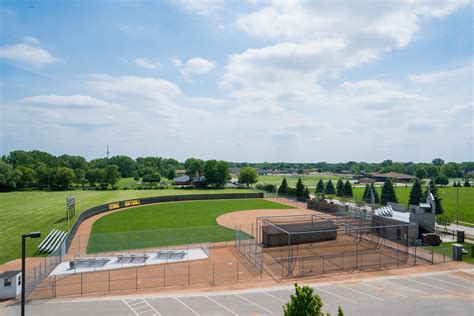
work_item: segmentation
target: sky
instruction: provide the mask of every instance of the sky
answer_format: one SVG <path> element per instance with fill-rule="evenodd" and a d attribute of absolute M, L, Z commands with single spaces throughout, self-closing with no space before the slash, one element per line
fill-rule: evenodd
<path fill-rule="evenodd" d="M 82 155 L 88 159 L 103 157 L 109 144 L 111 155 L 171 157 L 183 161 L 189 157 L 235 161 L 341 162 L 352 161 L 380 162 L 386 159 L 420 162 L 439 157 L 447 161 L 474 161 L 473 73 L 473 2 L 464 0 L 304 1 L 216 0 L 104 1 L 19 1 L 1 0 L 0 8 L 0 155 L 15 150 L 41 150 L 56 154 Z"/>

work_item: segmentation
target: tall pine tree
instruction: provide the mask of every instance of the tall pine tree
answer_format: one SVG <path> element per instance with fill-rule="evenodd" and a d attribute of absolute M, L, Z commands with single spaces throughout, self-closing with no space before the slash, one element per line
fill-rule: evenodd
<path fill-rule="evenodd" d="M 280 186 L 278 189 L 278 194 L 285 195 L 286 195 L 288 190 L 288 186 L 286 178 L 284 177 Z"/>
<path fill-rule="evenodd" d="M 409 199 L 409 204 L 407 205 L 419 205 L 422 199 L 422 191 L 420 179 L 416 178 L 413 184 L 410 194 Z"/>
<path fill-rule="evenodd" d="M 336 191 L 333 184 L 331 180 L 329 180 L 326 185 L 324 192 L 325 194 L 332 195 L 336 194 Z"/>
<path fill-rule="evenodd" d="M 308 187 L 305 187 L 303 194 L 303 197 L 306 199 L 310 199 L 310 191 Z"/>
<path fill-rule="evenodd" d="M 372 183 L 371 186 L 372 191 L 373 191 L 375 203 L 380 203 L 380 199 L 378 193 L 378 192 L 375 187 L 374 183 Z"/>
<path fill-rule="evenodd" d="M 346 181 L 343 188 L 343 196 L 346 197 L 353 197 L 353 195 L 352 186 L 348 180 L 346 180 Z"/>
<path fill-rule="evenodd" d="M 435 184 L 434 179 L 431 179 L 428 187 L 424 193 L 423 196 L 423 200 L 426 200 L 429 190 L 431 191 L 435 200 L 436 206 L 436 214 L 442 214 L 444 211 L 442 204 L 442 199 L 443 198 L 439 197 L 437 186 Z"/>
<path fill-rule="evenodd" d="M 323 193 L 325 189 L 324 184 L 322 179 L 320 179 L 317 184 L 316 187 L 316 193 Z"/>
<path fill-rule="evenodd" d="M 392 202 L 397 203 L 398 201 L 392 182 L 391 178 L 387 178 L 382 188 L 381 198 L 380 201 L 382 205 L 387 205 L 388 202 Z"/>
<path fill-rule="evenodd" d="M 343 197 L 344 189 L 344 184 L 342 180 L 343 179 L 339 179 L 336 186 L 336 196 Z"/>
<path fill-rule="evenodd" d="M 363 201 L 367 203 L 371 203 L 371 193 L 369 184 L 366 184 L 365 189 L 363 195 Z"/>
<path fill-rule="evenodd" d="M 296 197 L 303 197 L 304 195 L 304 191 L 305 187 L 301 179 L 302 178 L 299 178 L 296 185 L 296 189 L 295 193 Z"/>

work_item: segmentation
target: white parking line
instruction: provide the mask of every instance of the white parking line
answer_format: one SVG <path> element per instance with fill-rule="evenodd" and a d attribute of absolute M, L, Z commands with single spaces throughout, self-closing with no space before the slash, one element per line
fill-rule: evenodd
<path fill-rule="evenodd" d="M 239 294 L 234 294 L 238 297 L 250 303 L 267 312 L 271 314 L 273 314 L 273 312 L 258 304 L 244 297 Z"/>
<path fill-rule="evenodd" d="M 236 316 L 238 316 L 238 314 L 233 311 L 222 304 L 220 303 L 208 296 L 205 296 L 206 298 L 220 306 L 231 313 Z"/>
<path fill-rule="evenodd" d="M 468 287 L 463 285 L 461 285 L 454 283 L 442 280 L 437 278 L 426 276 L 424 277 L 427 278 L 431 279 L 444 283 L 460 287 L 468 289 L 472 291 L 474 291 L 472 287 Z"/>
<path fill-rule="evenodd" d="M 322 291 L 326 293 L 340 298 L 356 304 L 359 303 L 355 301 L 348 298 L 346 298 L 342 296 L 331 292 L 320 288 L 314 287 L 316 289 Z"/>
<path fill-rule="evenodd" d="M 358 290 L 347 287 L 342 285 L 338 285 L 338 286 L 349 290 L 354 292 L 359 293 L 380 301 L 385 301 L 382 299 L 369 294 L 363 292 Z"/>
<path fill-rule="evenodd" d="M 284 303 L 288 303 L 286 301 L 269 293 L 264 291 L 261 292 L 263 293 L 282 302 Z"/>
<path fill-rule="evenodd" d="M 144 300 L 144 301 L 152 310 L 156 312 L 158 316 L 161 316 L 161 313 L 155 308 L 145 299 Z"/>
<path fill-rule="evenodd" d="M 423 293 L 429 295 L 430 295 L 432 294 L 424 291 L 409 287 L 405 285 L 400 284 L 396 282 L 392 281 L 388 279 L 383 280 L 386 282 L 391 282 L 389 283 L 396 284 L 398 286 L 406 288 L 410 290 L 411 290 Z"/>
<path fill-rule="evenodd" d="M 376 289 L 379 291 L 381 290 L 387 292 L 404 298 L 408 298 L 407 296 L 391 291 L 388 290 L 384 288 L 375 286 L 369 283 L 363 282 L 364 285 L 367 285 Z"/>
<path fill-rule="evenodd" d="M 436 286 L 428 284 L 429 283 L 426 283 L 414 280 L 406 278 L 404 278 L 405 280 L 416 283 L 427 286 L 441 290 L 450 292 L 454 293 L 458 293 L 456 292 L 451 290 Z"/>
<path fill-rule="evenodd" d="M 199 313 L 198 313 L 193 309 L 179 299 L 180 298 L 175 297 L 175 300 L 182 304 L 184 306 L 189 310 L 194 313 L 194 314 L 199 316 Z"/>
<path fill-rule="evenodd" d="M 454 277 L 460 279 L 464 281 L 466 281 L 470 283 L 474 283 L 474 282 L 464 278 L 457 276 L 453 274 L 445 274 L 449 277 Z"/>
<path fill-rule="evenodd" d="M 136 315 L 138 316 L 139 314 L 127 303 L 125 299 L 122 299 L 122 300 L 127 307 Z"/>

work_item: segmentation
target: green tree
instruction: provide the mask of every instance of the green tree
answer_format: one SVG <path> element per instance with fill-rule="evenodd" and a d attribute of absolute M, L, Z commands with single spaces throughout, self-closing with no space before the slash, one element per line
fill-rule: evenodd
<path fill-rule="evenodd" d="M 204 174 L 205 180 L 208 185 L 213 185 L 217 187 L 221 187 L 225 185 L 230 178 L 229 169 L 229 163 L 221 160 L 217 161 L 218 160 L 207 160 L 204 165 Z"/>
<path fill-rule="evenodd" d="M 464 183 L 464 187 L 471 187 L 469 180 L 466 180 Z M 459 185 L 457 186 L 460 186 L 460 181 L 459 183 L 458 181 Z"/>
<path fill-rule="evenodd" d="M 449 180 L 447 176 L 445 175 L 438 175 L 435 179 L 435 184 L 440 185 L 445 185 L 449 184 Z"/>
<path fill-rule="evenodd" d="M 423 200 L 426 200 L 429 191 L 432 193 L 435 200 L 436 208 L 436 214 L 443 214 L 444 212 L 444 210 L 442 204 L 442 198 L 439 196 L 437 187 L 433 179 L 431 179 L 427 188 L 423 195 Z"/>
<path fill-rule="evenodd" d="M 23 165 L 19 165 L 14 169 L 20 172 L 21 174 L 20 180 L 18 184 L 22 187 L 30 187 L 34 185 L 36 183 L 37 179 L 36 171 L 33 169 L 29 167 Z"/>
<path fill-rule="evenodd" d="M 372 183 L 371 186 L 372 191 L 374 195 L 374 202 L 376 203 L 380 203 L 380 200 L 378 192 L 375 187 L 374 183 Z"/>
<path fill-rule="evenodd" d="M 331 180 L 329 180 L 326 185 L 324 192 L 324 193 L 328 195 L 332 195 L 336 194 L 336 191 L 333 184 Z"/>
<path fill-rule="evenodd" d="M 448 228 L 446 227 L 452 223 L 452 222 L 450 217 L 444 214 L 443 214 L 436 216 L 436 223 L 441 226 L 445 226 L 445 229 Z"/>
<path fill-rule="evenodd" d="M 442 165 L 444 164 L 444 160 L 440 158 L 436 158 L 432 160 L 432 164 L 436 166 Z"/>
<path fill-rule="evenodd" d="M 20 171 L 16 170 L 13 169 L 11 165 L 0 160 L 0 190 L 5 191 L 15 190 L 17 186 L 18 182 L 22 181 L 20 180 L 22 175 Z"/>
<path fill-rule="evenodd" d="M 167 179 L 172 180 L 175 178 L 176 178 L 176 172 L 174 168 L 170 168 L 169 170 L 168 168 L 167 175 Z"/>
<path fill-rule="evenodd" d="M 303 194 L 303 198 L 308 199 L 310 199 L 310 191 L 308 187 L 305 187 Z"/>
<path fill-rule="evenodd" d="M 127 156 L 114 156 L 109 159 L 109 164 L 112 164 L 117 165 L 121 175 L 121 177 L 125 178 L 132 177 L 136 168 L 136 161 L 131 158 Z"/>
<path fill-rule="evenodd" d="M 102 182 L 103 176 L 103 169 L 95 168 L 91 169 L 87 169 L 86 173 L 85 177 L 88 183 L 92 186 L 96 185 L 96 183 L 98 183 Z"/>
<path fill-rule="evenodd" d="M 72 169 L 67 167 L 57 167 L 59 168 L 54 168 L 51 180 L 51 184 L 54 189 L 59 190 L 67 190 L 74 180 L 75 176 L 75 175 Z"/>
<path fill-rule="evenodd" d="M 323 303 L 319 295 L 315 294 L 313 288 L 306 286 L 301 287 L 295 284 L 295 294 L 290 295 L 290 301 L 286 303 L 283 307 L 284 313 L 285 316 L 323 316 L 325 315 L 321 310 L 323 306 Z M 342 310 L 339 306 L 338 311 L 338 315 L 343 316 L 344 315 Z"/>
<path fill-rule="evenodd" d="M 156 171 L 146 175 L 142 178 L 142 182 L 151 183 L 159 183 L 161 180 L 161 175 L 160 173 Z"/>
<path fill-rule="evenodd" d="M 118 166 L 114 165 L 109 165 L 105 167 L 104 172 L 104 176 L 102 180 L 102 183 L 105 184 L 109 184 L 112 186 L 113 186 L 117 183 L 120 178 L 120 174 Z"/>
<path fill-rule="evenodd" d="M 336 185 L 336 196 L 341 197 L 343 197 L 344 193 L 344 184 L 342 180 L 343 179 L 339 179 Z"/>
<path fill-rule="evenodd" d="M 350 184 L 349 180 L 346 180 L 345 184 L 344 182 L 343 195 L 345 197 L 353 197 L 353 192 L 351 182 Z"/>
<path fill-rule="evenodd" d="M 419 205 L 422 199 L 422 189 L 420 180 L 418 178 L 414 181 L 409 197 L 409 201 L 408 205 Z"/>
<path fill-rule="evenodd" d="M 371 195 L 370 188 L 369 184 L 366 184 L 363 194 L 362 199 L 363 197 L 363 201 L 367 203 L 371 203 Z"/>
<path fill-rule="evenodd" d="M 430 178 L 436 178 L 434 177 L 438 176 L 439 172 L 438 168 L 435 166 L 428 166 L 426 169 L 427 173 L 427 177 Z"/>
<path fill-rule="evenodd" d="M 304 185 L 300 177 L 297 182 L 296 187 L 295 195 L 298 199 L 298 197 L 303 197 L 304 193 L 305 186 Z"/>
<path fill-rule="evenodd" d="M 462 173 L 458 164 L 453 162 L 451 162 L 441 166 L 440 171 L 440 173 L 445 175 L 446 177 L 450 178 L 454 178 L 460 176 L 462 176 Z"/>
<path fill-rule="evenodd" d="M 382 205 L 387 205 L 388 202 L 391 202 L 398 203 L 398 201 L 394 187 L 391 179 L 387 178 L 382 188 L 381 198 L 380 200 Z"/>
<path fill-rule="evenodd" d="M 258 174 L 255 168 L 249 167 L 242 167 L 240 170 L 239 178 L 238 179 L 239 183 L 248 185 L 246 186 L 248 187 L 252 184 L 257 183 L 258 179 Z"/>
<path fill-rule="evenodd" d="M 426 178 L 427 174 L 426 169 L 424 167 L 420 167 L 416 169 L 415 175 L 418 179 L 422 180 L 422 179 Z"/>
<path fill-rule="evenodd" d="M 286 178 L 284 177 L 281 184 L 278 189 L 278 194 L 281 195 L 286 195 L 288 192 L 288 186 Z"/>
<path fill-rule="evenodd" d="M 317 183 L 315 192 L 318 193 L 323 193 L 325 189 L 325 187 L 322 179 L 319 179 L 318 183 Z"/>
<path fill-rule="evenodd" d="M 199 179 L 204 175 L 204 170 L 205 164 L 203 160 L 199 159 L 192 158 L 188 158 L 184 163 L 186 175 L 190 177 L 191 181 Z"/>
<path fill-rule="evenodd" d="M 75 183 L 84 187 L 87 181 L 86 182 L 85 175 L 86 173 L 84 169 L 78 169 L 74 170 L 74 183 Z"/>

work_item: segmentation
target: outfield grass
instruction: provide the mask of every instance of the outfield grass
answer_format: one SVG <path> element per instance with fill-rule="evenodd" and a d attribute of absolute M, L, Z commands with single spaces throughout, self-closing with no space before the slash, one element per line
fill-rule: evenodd
<path fill-rule="evenodd" d="M 262 209 L 287 209 L 293 207 L 261 199 L 251 199 L 241 200 L 234 200 L 200 201 L 164 203 L 128 209 L 107 215 L 101 218 L 93 224 L 92 231 L 87 250 L 89 253 L 132 249 L 184 244 L 227 241 L 235 239 L 235 231 L 221 226 L 216 223 L 216 218 L 223 214 L 236 211 Z"/>
<path fill-rule="evenodd" d="M 468 223 L 474 223 L 474 187 L 461 187 L 459 190 L 459 219 Z M 456 188 L 452 187 L 439 187 L 438 190 L 439 195 L 442 199 L 442 203 L 445 213 L 455 220 L 456 216 Z M 395 189 L 399 202 L 408 206 L 409 195 L 412 187 L 396 187 Z M 357 187 L 353 188 L 354 198 L 349 200 L 362 201 L 362 197 L 365 187 Z M 377 191 L 381 196 L 381 187 L 377 187 Z M 424 191 L 427 188 L 423 188 Z"/>
<path fill-rule="evenodd" d="M 27 244 L 27 255 L 32 256 L 41 240 L 53 229 L 67 230 L 67 222 L 65 218 L 65 205 L 66 197 L 74 194 L 76 198 L 76 215 L 88 208 L 109 202 L 143 197 L 186 194 L 231 193 L 249 192 L 241 189 L 201 190 L 179 190 L 169 189 L 167 190 L 120 190 L 98 191 L 84 191 L 80 190 L 74 191 L 49 192 L 37 191 L 0 193 L 0 264 L 21 257 L 21 234 L 33 231 L 39 231 L 43 234 L 41 239 L 28 239 Z"/>

